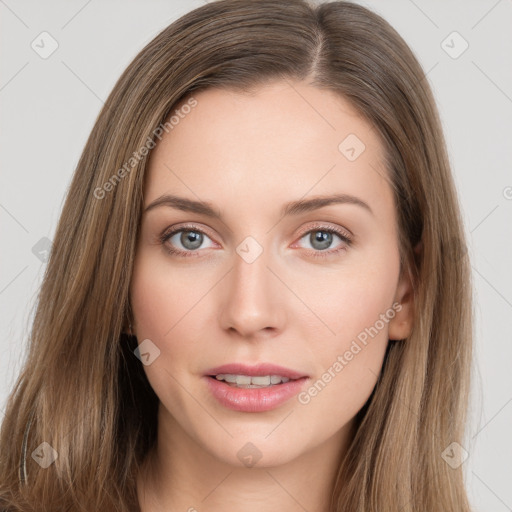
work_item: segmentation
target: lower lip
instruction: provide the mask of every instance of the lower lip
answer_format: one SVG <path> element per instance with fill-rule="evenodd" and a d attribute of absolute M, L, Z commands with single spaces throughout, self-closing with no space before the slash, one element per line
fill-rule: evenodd
<path fill-rule="evenodd" d="M 308 378 L 304 377 L 296 380 L 291 380 L 286 383 L 262 388 L 239 388 L 231 386 L 224 382 L 207 376 L 208 385 L 211 392 L 216 399 L 224 406 L 230 409 L 243 412 L 262 412 L 274 409 L 278 407 L 300 392 Z"/>

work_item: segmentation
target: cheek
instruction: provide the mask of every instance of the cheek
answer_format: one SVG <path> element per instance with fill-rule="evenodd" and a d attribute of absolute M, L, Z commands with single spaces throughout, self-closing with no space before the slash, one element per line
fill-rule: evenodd
<path fill-rule="evenodd" d="M 159 355 L 150 364 L 143 367 L 151 386 L 161 401 L 171 410 L 186 410 L 187 406 L 180 391 L 180 383 L 186 383 L 191 365 L 196 359 L 198 348 L 196 341 L 201 339 L 197 319 L 200 308 L 200 299 L 209 288 L 198 284 L 188 276 L 186 272 L 170 268 L 162 257 L 156 258 L 150 252 L 141 251 L 141 254 L 136 257 L 130 290 L 131 303 L 134 317 L 136 333 L 139 343 L 148 338 L 159 349 Z"/>
<path fill-rule="evenodd" d="M 319 346 L 341 349 L 354 338 L 377 323 L 377 327 L 386 338 L 388 323 L 379 322 L 381 315 L 386 313 L 392 305 L 396 290 L 399 268 L 394 262 L 389 261 L 383 264 L 348 266 L 344 269 L 321 276 L 317 273 L 312 273 L 301 280 L 300 288 L 296 288 L 306 306 L 313 311 L 321 322 L 317 322 L 316 331 L 326 339 L 332 338 L 333 344 L 323 343 Z"/>
<path fill-rule="evenodd" d="M 131 293 L 131 300 L 135 321 L 137 336 L 139 340 L 146 338 L 153 339 L 162 339 L 176 321 L 174 317 L 179 314 L 179 302 L 176 297 L 176 293 L 172 293 L 171 282 L 167 276 L 159 272 L 158 268 L 146 263 L 141 259 L 140 264 L 136 265 L 132 278 Z"/>
<path fill-rule="evenodd" d="M 365 282 L 358 278 L 348 279 L 330 292 L 324 299 L 318 299 L 316 311 L 335 334 L 322 329 L 323 336 L 310 334 L 314 340 L 314 352 L 310 351 L 309 356 L 315 360 L 315 375 L 310 384 L 297 398 L 303 412 L 311 421 L 313 430 L 335 433 L 341 425 L 346 425 L 355 416 L 368 400 L 374 388 L 381 370 L 388 342 L 388 324 L 381 315 L 389 321 L 390 315 L 386 316 L 393 298 L 391 286 L 385 286 L 386 280 L 382 280 L 378 286 L 372 282 Z"/>
<path fill-rule="evenodd" d="M 136 257 L 130 290 L 131 302 L 135 323 L 135 328 L 139 344 L 142 340 L 149 339 L 160 349 L 160 354 L 153 364 L 144 367 L 147 375 L 155 389 L 159 389 L 159 384 L 169 387 L 169 373 L 176 377 L 188 378 L 188 372 L 192 371 L 198 354 L 204 349 L 201 345 L 205 338 L 205 326 L 212 325 L 207 317 L 204 309 L 208 302 L 207 294 L 214 286 L 216 279 L 211 272 L 195 267 L 193 272 L 169 264 L 164 255 L 149 251 L 142 250 Z"/>
<path fill-rule="evenodd" d="M 172 339 L 175 331 L 184 322 L 190 321 L 189 317 L 195 314 L 194 306 L 209 288 L 207 277 L 202 275 L 199 270 L 192 275 L 180 268 L 169 265 L 164 255 L 155 251 L 143 250 L 136 256 L 130 290 L 131 302 L 133 310 L 138 338 L 152 338 L 163 341 Z"/>
<path fill-rule="evenodd" d="M 165 340 L 173 336 L 175 328 L 185 313 L 183 309 L 183 296 L 176 289 L 176 284 L 169 273 L 164 271 L 155 259 L 149 253 L 142 250 L 136 257 L 130 289 L 130 299 L 133 311 L 135 331 L 139 343 L 147 339 L 154 343 L 160 352 L 158 357 L 149 365 L 143 367 L 154 389 L 157 383 L 152 381 L 159 378 L 162 366 L 170 370 L 167 357 L 168 345 Z"/>
<path fill-rule="evenodd" d="M 388 342 L 388 325 L 396 313 L 392 307 L 399 271 L 399 256 L 392 251 L 386 260 L 368 262 L 361 259 L 357 265 L 347 265 L 345 270 L 334 273 L 327 279 L 318 280 L 318 273 L 304 281 L 301 287 L 305 303 L 323 321 L 311 323 L 306 337 L 315 341 L 307 348 L 309 357 L 316 361 L 316 373 L 310 391 L 306 390 L 301 403 L 319 411 L 327 407 L 333 411 L 333 419 L 336 424 L 356 413 L 363 406 L 374 387 L 381 369 Z M 343 410 L 332 406 L 337 403 L 343 404 Z M 320 281 L 326 285 L 319 286 Z"/>

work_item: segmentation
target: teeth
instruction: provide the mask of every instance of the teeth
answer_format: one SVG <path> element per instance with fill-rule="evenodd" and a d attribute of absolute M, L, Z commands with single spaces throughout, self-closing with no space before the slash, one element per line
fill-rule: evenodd
<path fill-rule="evenodd" d="M 235 383 L 236 381 L 236 375 L 235 375 L 225 374 L 227 375 L 222 375 L 223 379 L 219 379 L 219 376 L 215 377 L 220 380 L 224 380 L 227 382 L 231 383 Z"/>
<path fill-rule="evenodd" d="M 215 377 L 218 380 L 222 380 L 233 386 L 238 387 L 248 388 L 269 387 L 269 386 L 287 382 L 291 379 L 277 375 L 257 376 L 252 376 L 228 374 L 220 374 Z"/>
<path fill-rule="evenodd" d="M 271 376 L 254 376 L 250 378 L 251 382 L 251 383 L 255 385 L 268 386 L 271 384 Z"/>

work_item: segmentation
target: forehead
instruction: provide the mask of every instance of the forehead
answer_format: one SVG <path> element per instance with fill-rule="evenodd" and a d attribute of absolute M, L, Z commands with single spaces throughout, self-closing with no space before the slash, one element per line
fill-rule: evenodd
<path fill-rule="evenodd" d="M 384 153 L 380 139 L 373 128 L 346 99 L 331 91 L 314 87 L 302 82 L 280 81 L 256 88 L 249 93 L 223 89 L 207 89 L 192 95 L 196 102 L 193 108 L 182 109 L 185 101 L 175 107 L 177 123 L 165 134 L 152 153 L 146 176 L 145 197 L 146 204 L 163 193 L 180 192 L 189 196 L 194 195 L 206 200 L 225 199 L 228 194 L 263 204 L 270 200 L 296 199 L 309 193 L 314 195 L 333 192 L 361 194 L 371 201 L 380 202 L 389 192 L 387 173 L 384 167 Z"/>

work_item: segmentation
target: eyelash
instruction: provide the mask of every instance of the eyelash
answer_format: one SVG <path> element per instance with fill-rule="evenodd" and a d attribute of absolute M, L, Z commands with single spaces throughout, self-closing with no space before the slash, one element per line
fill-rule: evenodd
<path fill-rule="evenodd" d="M 330 250 L 310 250 L 314 258 L 327 258 L 347 249 L 352 243 L 352 239 L 346 232 L 335 228 L 318 225 L 300 234 L 299 241 L 306 235 L 316 231 L 326 232 L 328 233 L 335 234 L 346 244 L 336 249 Z M 210 238 L 206 232 L 194 225 L 189 225 L 185 226 L 181 226 L 177 229 L 170 231 L 165 231 L 159 238 L 159 240 L 169 254 L 181 257 L 195 257 L 199 256 L 199 250 L 191 251 L 183 251 L 170 246 L 166 243 L 171 237 L 177 233 L 189 231 L 197 232 L 207 236 Z"/>

